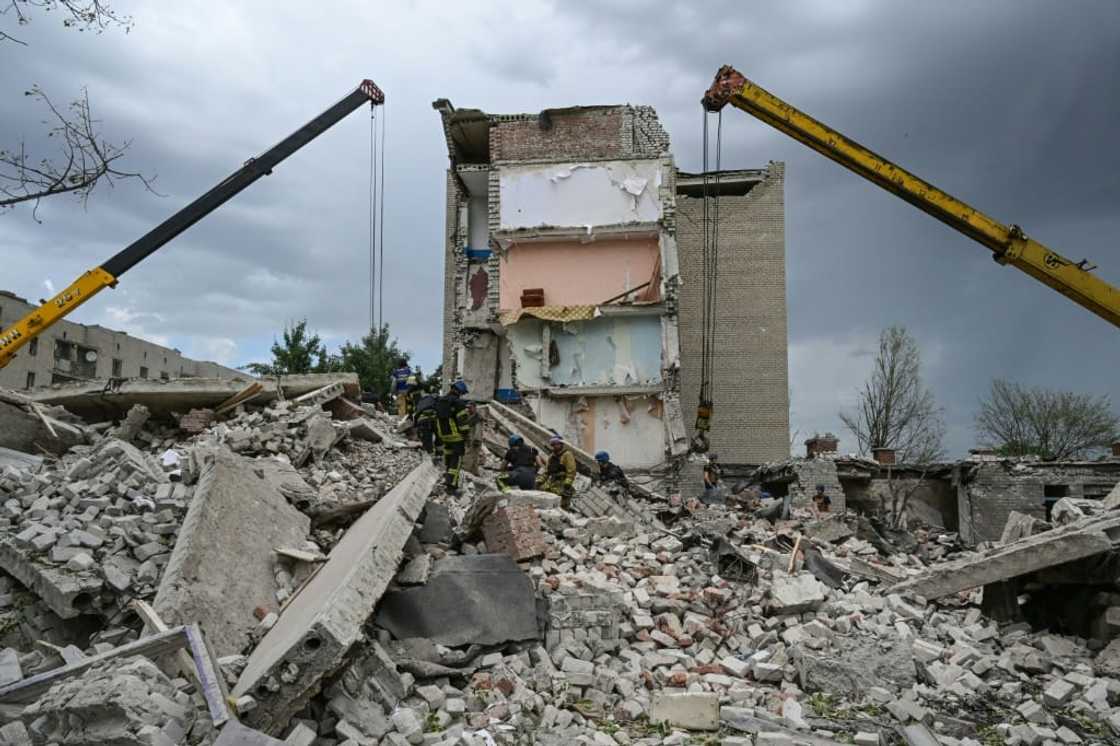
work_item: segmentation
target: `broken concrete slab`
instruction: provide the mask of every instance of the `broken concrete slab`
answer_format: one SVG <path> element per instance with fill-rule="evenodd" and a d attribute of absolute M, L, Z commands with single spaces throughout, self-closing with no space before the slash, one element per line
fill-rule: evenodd
<path fill-rule="evenodd" d="M 195 409 L 216 407 L 244 390 L 254 379 L 249 375 L 227 379 L 203 378 L 183 378 L 166 381 L 151 379 L 129 379 L 107 390 L 106 381 L 94 381 L 54 387 L 33 392 L 29 398 L 41 404 L 60 405 L 90 421 L 117 420 L 136 404 L 145 405 L 154 417 L 164 417 L 174 412 L 183 413 Z M 279 398 L 292 399 L 336 383 L 341 385 L 346 395 L 356 399 L 361 393 L 356 373 L 323 373 L 286 376 L 259 381 L 263 388 L 254 402 L 265 404 Z"/>
<path fill-rule="evenodd" d="M 837 746 L 843 742 L 795 730 L 773 720 L 769 714 L 764 712 L 742 707 L 722 707 L 720 711 L 720 722 L 735 731 L 753 734 L 756 744 L 789 744 L 802 743 L 811 746 Z"/>
<path fill-rule="evenodd" d="M 195 708 L 178 701 L 178 691 L 169 678 L 151 661 L 141 657 L 116 659 L 88 669 L 78 676 L 59 680 L 20 715 L 40 743 L 105 744 L 175 743 L 165 732 L 183 733 L 190 730 L 195 718 Z M 150 738 L 144 738 L 140 731 L 150 727 Z M 162 742 L 154 734 L 163 735 Z"/>
<path fill-rule="evenodd" d="M 213 746 L 286 746 L 285 741 L 278 740 L 242 724 L 236 720 L 229 720 L 221 730 L 218 737 L 214 742 Z"/>
<path fill-rule="evenodd" d="M 859 699 L 872 687 L 885 687 L 897 692 L 909 688 L 916 681 L 916 671 L 911 651 L 905 642 L 900 640 L 889 649 L 881 650 L 877 642 L 840 641 L 835 649 L 825 654 L 814 653 L 806 648 L 796 648 L 796 665 L 801 688 L 808 692 L 821 692 Z"/>
<path fill-rule="evenodd" d="M 822 543 L 833 543 L 842 541 L 852 536 L 855 532 L 845 521 L 842 515 L 836 514 L 803 526 L 802 532 L 806 537 Z"/>
<path fill-rule="evenodd" d="M 1027 574 L 1044 568 L 1109 551 L 1120 539 L 1120 515 L 1106 513 L 1100 516 L 1093 516 L 1041 534 L 1024 538 L 965 559 L 945 562 L 926 572 L 897 584 L 891 589 L 891 593 L 912 593 L 930 599 Z"/>
<path fill-rule="evenodd" d="M 276 734 L 319 688 L 322 678 L 333 673 L 343 664 L 346 653 L 362 636 L 362 628 L 397 570 L 405 544 L 440 472 L 427 461 L 411 471 L 404 479 L 350 527 L 316 575 L 298 593 L 252 653 L 233 691 L 234 697 L 252 693 L 259 705 L 247 715 L 247 723 L 267 733 Z"/>
<path fill-rule="evenodd" d="M 274 563 L 274 546 L 302 546 L 310 528 L 310 520 L 291 505 L 269 479 L 258 471 L 256 461 L 216 448 L 200 455 L 202 466 L 198 484 L 161 581 L 153 604 L 157 613 L 169 624 L 199 622 L 218 656 L 238 654 L 245 648 L 256 625 L 255 608 L 279 612 Z"/>
<path fill-rule="evenodd" d="M 803 573 L 793 576 L 776 576 L 770 589 L 769 606 L 771 613 L 778 615 L 796 614 L 814 609 L 820 606 L 825 600 L 826 587 L 811 574 L 807 573 Z"/>
<path fill-rule="evenodd" d="M 92 613 L 94 599 L 104 585 L 102 579 L 93 573 L 77 574 L 63 568 L 50 565 L 32 558 L 12 537 L 2 537 L 0 541 L 0 568 L 18 580 L 41 599 L 55 614 L 64 619 L 72 619 L 83 613 Z"/>
<path fill-rule="evenodd" d="M 1052 528 L 1047 522 L 1030 515 L 1016 511 L 1011 511 L 1008 516 L 999 543 L 1008 544 L 1022 538 L 1041 533 Z"/>
<path fill-rule="evenodd" d="M 376 624 L 390 631 L 397 639 L 425 637 L 440 645 L 455 646 L 469 643 L 494 644 L 538 638 L 536 606 L 532 581 L 507 554 L 486 554 L 447 557 L 436 564 L 426 585 L 385 594 L 376 617 Z"/>
<path fill-rule="evenodd" d="M 9 392 L 0 392 L 0 447 L 36 454 L 40 448 L 52 454 L 61 455 L 74 446 L 86 442 L 85 429 L 61 421 L 39 410 L 25 397 Z"/>
<path fill-rule="evenodd" d="M 714 693 L 679 693 L 655 692 L 652 697 L 649 715 L 650 723 L 666 722 L 673 726 L 694 730 L 713 731 L 719 729 L 720 717 L 719 695 Z"/>
<path fill-rule="evenodd" d="M 23 470 L 35 472 L 41 468 L 43 461 L 43 457 L 4 447 L 0 447 L 0 470 L 8 466 Z"/>

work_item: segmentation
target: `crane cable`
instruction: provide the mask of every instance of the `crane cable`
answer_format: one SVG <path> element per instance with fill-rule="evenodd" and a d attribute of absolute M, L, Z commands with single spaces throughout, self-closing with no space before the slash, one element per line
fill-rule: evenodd
<path fill-rule="evenodd" d="M 377 197 L 377 116 L 375 106 L 370 106 L 370 332 L 377 328 L 377 215 L 376 211 Z"/>
<path fill-rule="evenodd" d="M 379 122 L 376 116 L 376 107 L 371 107 L 370 126 L 369 195 L 369 270 L 370 292 L 370 331 L 378 334 L 384 322 L 383 311 L 384 269 L 384 180 L 386 117 L 383 115 Z"/>
<path fill-rule="evenodd" d="M 703 113 L 702 140 L 703 144 L 702 161 L 702 284 L 701 314 L 702 318 L 701 345 L 701 381 L 695 429 L 696 434 L 692 444 L 692 451 L 705 452 L 710 448 L 708 434 L 713 409 L 716 325 L 716 313 L 718 306 L 719 242 L 719 210 L 722 128 L 722 115 L 717 113 L 715 156 L 714 189 L 710 167 L 709 112 L 705 109 Z"/>

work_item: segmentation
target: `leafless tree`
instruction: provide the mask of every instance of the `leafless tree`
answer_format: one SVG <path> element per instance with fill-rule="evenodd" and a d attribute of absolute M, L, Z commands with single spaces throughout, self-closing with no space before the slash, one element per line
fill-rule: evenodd
<path fill-rule="evenodd" d="M 99 33 L 110 27 L 115 26 L 123 28 L 126 32 L 131 29 L 133 22 L 131 17 L 119 14 L 112 9 L 109 3 L 98 0 L 8 0 L 0 5 L 0 15 L 8 22 L 14 21 L 17 27 L 27 26 L 32 20 L 32 13 L 38 11 L 60 14 L 64 27 L 84 31 L 92 31 Z M 0 27 L 0 42 L 8 41 L 23 45 L 27 44 Z"/>
<path fill-rule="evenodd" d="M 104 139 L 98 129 L 99 121 L 93 117 L 87 92 L 83 88 L 81 96 L 64 107 L 57 106 L 39 86 L 35 85 L 24 94 L 46 107 L 49 117 L 42 122 L 47 129 L 47 140 L 56 146 L 52 153 L 30 153 L 25 139 L 10 147 L 0 146 L 0 214 L 23 202 L 34 203 L 33 215 L 37 220 L 37 208 L 43 198 L 64 194 L 75 194 L 84 206 L 96 186 L 103 182 L 110 186 L 119 180 L 133 179 L 141 182 L 151 192 L 153 178 L 119 166 L 130 141 L 114 144 Z M 123 27 L 127 32 L 133 23 L 131 17 L 119 15 L 105 2 L 93 0 L 0 0 L 0 21 L 14 22 L 18 28 L 31 23 L 31 12 L 58 13 L 65 27 L 98 33 L 112 26 Z M 0 26 L 0 46 L 6 41 L 25 46 L 24 42 Z"/>
<path fill-rule="evenodd" d="M 104 182 L 111 187 L 117 180 L 136 179 L 151 192 L 153 178 L 137 172 L 123 170 L 116 165 L 130 145 L 127 141 L 117 145 L 103 139 L 98 130 L 98 121 L 92 116 L 88 96 L 84 90 L 80 98 L 70 103 L 67 112 L 60 111 L 37 85 L 24 94 L 36 98 L 46 106 L 53 118 L 43 123 L 49 128 L 48 136 L 58 149 L 54 156 L 34 159 L 23 142 L 11 150 L 0 148 L 0 212 L 22 202 L 34 202 L 36 215 L 39 202 L 43 198 L 66 193 L 74 193 L 84 205 L 98 184 Z"/>
<path fill-rule="evenodd" d="M 922 469 L 915 478 L 904 479 L 897 476 L 888 464 L 884 489 L 878 496 L 881 514 L 891 528 L 907 528 L 906 524 L 908 520 L 908 509 L 912 498 L 924 484 L 927 474 L 927 469 Z"/>
<path fill-rule="evenodd" d="M 856 438 L 860 452 L 866 454 L 875 448 L 893 448 L 902 462 L 925 464 L 935 461 L 943 456 L 944 423 L 931 391 L 925 386 L 921 376 L 921 355 L 915 340 L 903 327 L 891 327 L 881 332 L 878 352 L 871 375 L 860 392 L 859 403 L 854 412 L 840 412 L 840 419 Z"/>
<path fill-rule="evenodd" d="M 1029 388 L 1000 378 L 992 381 L 988 397 L 980 400 L 980 409 L 976 417 L 976 427 L 982 443 L 1009 456 L 1036 455 L 1048 461 L 1083 457 L 1120 439 L 1120 418 L 1114 412 L 1108 395 L 1098 396 L 1039 388 Z"/>

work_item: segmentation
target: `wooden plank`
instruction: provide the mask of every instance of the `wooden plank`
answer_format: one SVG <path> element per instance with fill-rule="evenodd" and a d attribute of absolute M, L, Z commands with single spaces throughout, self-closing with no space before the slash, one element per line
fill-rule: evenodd
<path fill-rule="evenodd" d="M 262 383 L 255 381 L 240 391 L 226 399 L 214 408 L 215 416 L 221 414 L 260 395 L 263 391 L 264 387 Z"/>
<path fill-rule="evenodd" d="M 118 658 L 139 655 L 152 658 L 181 649 L 188 643 L 182 626 L 161 633 L 137 640 L 101 654 L 89 657 L 77 662 L 31 676 L 0 688 L 0 703 L 31 702 L 57 682 L 78 674 L 97 664 Z"/>
<path fill-rule="evenodd" d="M 308 563 L 319 563 L 327 561 L 326 555 L 306 551 L 287 547 L 275 547 L 274 552 L 282 556 Z"/>
<path fill-rule="evenodd" d="M 150 604 L 140 599 L 135 599 L 128 605 L 143 621 L 146 629 L 153 633 L 161 633 L 166 632 L 170 629 Z M 190 655 L 185 650 L 178 650 L 175 654 L 180 673 L 194 676 L 194 665 Z"/>

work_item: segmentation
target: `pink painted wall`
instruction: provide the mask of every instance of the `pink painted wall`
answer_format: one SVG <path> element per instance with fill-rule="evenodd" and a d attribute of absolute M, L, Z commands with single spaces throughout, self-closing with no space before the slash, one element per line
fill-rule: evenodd
<path fill-rule="evenodd" d="M 597 240 L 586 243 L 570 242 L 513 244 L 500 263 L 500 306 L 504 311 L 520 308 L 521 292 L 527 288 L 545 288 L 545 304 L 559 306 L 597 304 L 651 279 L 659 256 L 659 247 L 656 238 Z M 644 296 L 643 300 L 659 300 L 659 288 L 642 290 L 633 296 Z"/>

